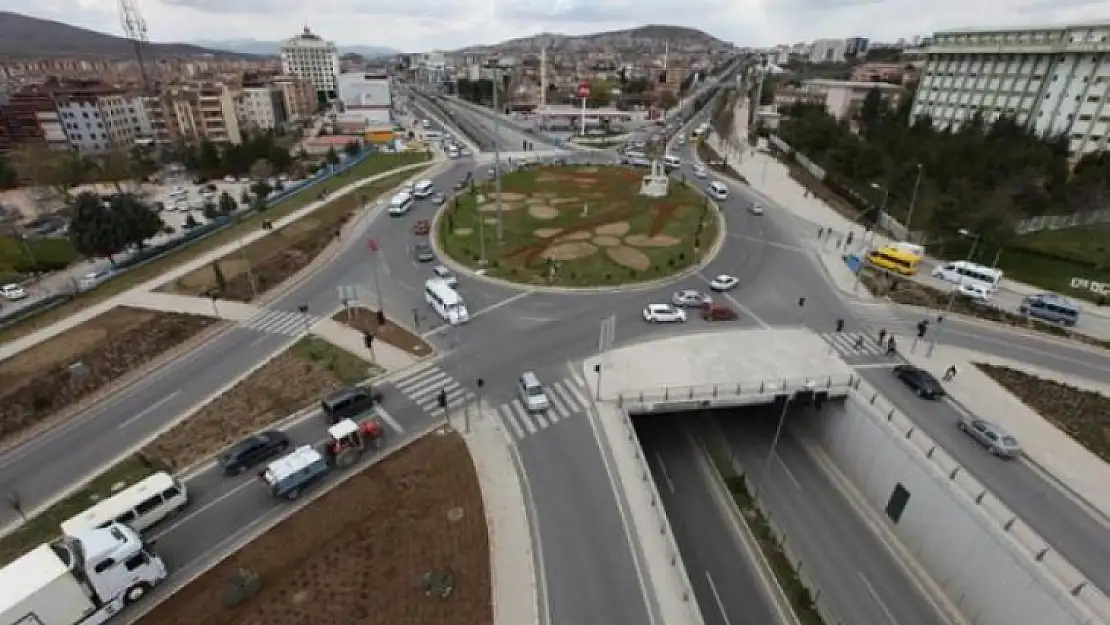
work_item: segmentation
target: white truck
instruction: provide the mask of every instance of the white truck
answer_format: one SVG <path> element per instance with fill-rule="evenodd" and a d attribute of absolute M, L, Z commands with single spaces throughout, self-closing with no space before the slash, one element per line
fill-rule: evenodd
<path fill-rule="evenodd" d="M 54 543 L 43 544 L 0 569 L 0 625 L 100 625 L 117 614 L 127 605 L 139 600 L 167 576 L 167 569 L 161 558 L 153 553 L 137 532 L 123 524 L 114 523 L 106 527 L 79 531 Z"/>

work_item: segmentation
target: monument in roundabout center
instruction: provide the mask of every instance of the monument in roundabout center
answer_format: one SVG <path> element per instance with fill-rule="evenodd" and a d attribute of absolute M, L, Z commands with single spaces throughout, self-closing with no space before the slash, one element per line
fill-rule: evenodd
<path fill-rule="evenodd" d="M 652 160 L 651 173 L 643 177 L 640 194 L 646 196 L 656 198 L 666 197 L 668 193 L 669 178 L 664 169 L 658 160 Z"/>

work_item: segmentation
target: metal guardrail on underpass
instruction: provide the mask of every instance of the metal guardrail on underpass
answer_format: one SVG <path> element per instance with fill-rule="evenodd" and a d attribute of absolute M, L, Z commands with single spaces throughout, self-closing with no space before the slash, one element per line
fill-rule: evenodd
<path fill-rule="evenodd" d="M 826 393 L 830 398 L 846 396 L 859 382 L 859 377 L 853 374 L 827 376 L 772 379 L 734 384 L 713 384 L 671 387 L 661 387 L 658 392 L 644 391 L 617 394 L 617 405 L 630 413 L 663 412 L 770 403 L 780 396 L 805 392 Z"/>

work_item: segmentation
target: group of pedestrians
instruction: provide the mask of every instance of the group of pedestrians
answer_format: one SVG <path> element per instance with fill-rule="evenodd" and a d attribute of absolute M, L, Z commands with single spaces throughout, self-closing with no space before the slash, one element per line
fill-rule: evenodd
<path fill-rule="evenodd" d="M 888 336 L 888 331 L 884 328 L 878 332 L 877 343 L 882 346 L 885 340 L 887 356 L 897 356 L 897 345 L 894 336 Z M 958 373 L 957 367 L 953 364 L 946 369 L 942 379 L 947 382 L 954 380 Z M 865 348 L 866 340 L 865 335 L 861 333 L 856 337 L 855 347 L 857 351 L 861 351 Z"/>

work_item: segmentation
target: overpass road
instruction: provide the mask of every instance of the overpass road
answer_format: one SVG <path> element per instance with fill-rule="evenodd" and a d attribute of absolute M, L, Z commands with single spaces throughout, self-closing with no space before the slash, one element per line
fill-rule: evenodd
<path fill-rule="evenodd" d="M 637 570 L 643 557 L 628 540 L 622 493 L 608 478 L 606 447 L 598 445 L 586 405 L 588 392 L 565 365 L 596 350 L 599 320 L 617 313 L 617 343 L 633 342 L 670 332 L 695 332 L 707 327 L 696 319 L 682 328 L 654 328 L 637 319 L 641 308 L 648 301 L 665 301 L 676 288 L 704 286 L 714 274 L 728 272 L 741 279 L 741 287 L 729 296 L 748 325 L 804 323 L 824 330 L 839 316 L 863 325 L 827 283 L 814 258 L 802 247 L 793 221 L 777 208 L 760 217 L 748 212 L 752 200 L 739 187 L 721 207 L 727 223 L 728 245 L 697 275 L 632 291 L 590 295 L 523 292 L 478 279 L 460 277 L 460 289 L 475 316 L 471 324 L 445 329 L 423 302 L 422 285 L 431 268 L 412 259 L 411 220 L 432 217 L 435 207 L 421 202 L 407 218 L 370 217 L 356 227 L 355 233 L 330 263 L 268 306 L 287 311 L 307 302 L 313 315 L 338 309 L 336 286 L 352 284 L 373 295 L 377 273 L 387 314 L 402 323 L 409 321 L 441 350 L 441 356 L 420 370 L 402 372 L 383 386 L 386 409 L 409 434 L 430 422 L 426 389 L 453 386 L 460 390 L 456 412 L 469 402 L 466 395 L 480 376 L 488 381 L 481 403 L 516 439 L 534 505 L 553 622 L 642 622 L 653 606 L 645 597 Z M 175 418 L 188 400 L 200 401 L 219 390 L 217 380 L 229 381 L 252 360 L 273 352 L 292 337 L 271 337 L 236 328 L 75 419 L 66 427 L 0 457 L 0 480 L 20 488 L 25 501 L 45 501 L 163 424 Z M 224 480 L 203 473 L 191 483 L 198 499 L 192 516 L 182 517 L 160 542 L 177 566 L 200 562 L 235 533 L 274 513 L 274 505 L 249 483 Z M 562 400 L 581 408 L 552 424 L 508 421 L 515 376 L 531 367 L 546 381 L 567 393 Z M 484 175 L 471 158 L 447 162 L 433 177 L 437 187 L 446 190 L 471 171 Z M 138 410 L 143 401 L 129 396 L 142 390 L 147 402 L 178 393 L 181 401 L 145 415 Z M 60 459 L 48 478 L 39 478 L 42 457 Z M 1070 516 L 1085 514 L 1076 505 L 1064 505 L 1047 514 Z M 989 486 L 1005 467 L 998 464 L 978 476 Z M 383 242 L 377 257 L 365 251 L 368 236 Z M 296 435 L 310 439 L 320 424 L 311 421 Z M 214 372 L 202 382 L 188 377 L 208 368 Z M 138 415 L 143 429 L 121 426 Z M 680 173 L 694 181 L 692 170 L 686 166 Z"/>

